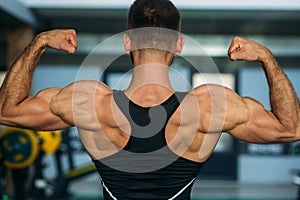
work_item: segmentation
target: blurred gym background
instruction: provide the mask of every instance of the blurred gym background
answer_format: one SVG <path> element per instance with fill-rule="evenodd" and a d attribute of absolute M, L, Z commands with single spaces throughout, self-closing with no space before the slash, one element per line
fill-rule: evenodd
<path fill-rule="evenodd" d="M 246 1 L 233 0 L 228 2 L 215 0 L 206 1 L 184 0 L 173 0 L 182 14 L 182 32 L 202 46 L 206 53 L 216 65 L 218 70 L 207 67 L 196 69 L 190 64 L 200 62 L 199 54 L 188 46 L 183 56 L 175 58 L 170 75 L 175 88 L 180 91 L 186 91 L 204 82 L 214 82 L 221 77 L 224 84 L 244 96 L 252 96 L 269 108 L 267 81 L 258 63 L 240 62 L 230 62 L 227 56 L 227 50 L 233 36 L 237 35 L 256 40 L 269 48 L 273 53 L 293 83 L 299 97 L 300 93 L 300 0 Z M 8 68 L 36 34 L 46 30 L 61 28 L 73 28 L 77 30 L 79 47 L 75 55 L 49 50 L 42 57 L 35 72 L 32 87 L 32 94 L 46 87 L 63 87 L 78 79 L 78 71 L 91 51 L 99 44 L 117 34 L 126 31 L 127 12 L 132 0 L 97 1 L 89 0 L 82 1 L 74 0 L 0 0 L 0 75 L 1 83 Z M 2 126 L 0 130 L 0 189 L 1 199 L 101 199 L 100 179 L 82 146 L 75 128 L 50 132 L 37 132 L 29 130 L 21 130 Z M 241 200 L 263 199 L 300 200 L 300 143 L 261 145 L 243 143 L 224 133 L 214 153 L 200 174 L 192 192 L 192 199 Z M 100 63 L 93 63 L 88 67 L 102 75 L 98 78 L 112 88 L 125 89 L 131 76 L 130 70 L 132 66 L 129 57 L 125 55 L 119 55 L 120 49 L 113 45 L 107 51 L 105 57 L 117 57 L 110 66 L 105 66 Z"/>

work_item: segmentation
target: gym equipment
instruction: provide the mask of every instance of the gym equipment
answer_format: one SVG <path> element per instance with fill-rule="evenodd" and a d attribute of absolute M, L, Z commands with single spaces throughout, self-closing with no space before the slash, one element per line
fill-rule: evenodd
<path fill-rule="evenodd" d="M 6 178 L 7 169 L 10 169 L 12 173 L 12 179 L 14 187 L 14 199 L 18 200 L 22 200 L 31 194 L 29 194 L 25 186 L 29 176 L 29 168 L 34 165 L 35 169 L 35 174 L 33 179 L 43 178 L 42 172 L 43 166 L 41 162 L 44 155 L 47 154 L 51 154 L 55 153 L 61 144 L 61 139 L 62 139 L 60 131 L 35 131 L 17 128 L 8 127 L 3 129 L 0 133 L 0 162 L 1 166 L 0 175 L 0 191 L 1 197 L 5 196 L 5 190 L 4 186 Z M 38 198 L 44 196 L 44 190 L 34 189 L 34 196 Z"/>
<path fill-rule="evenodd" d="M 0 157 L 2 157 L 3 163 L 7 168 L 14 169 L 22 169 L 28 167 L 34 163 L 38 156 L 40 152 L 47 154 L 53 154 L 59 147 L 61 143 L 61 135 L 60 131 L 39 131 L 35 132 L 30 130 L 8 127 L 3 130 L 0 134 L 0 144 L 2 147 L 2 152 Z"/>
<path fill-rule="evenodd" d="M 51 196 L 47 199 L 60 199 L 65 198 L 69 196 L 68 189 L 71 182 L 78 179 L 93 173 L 97 171 L 93 163 L 90 163 L 83 166 L 77 167 L 75 166 L 74 157 L 74 153 L 86 153 L 84 150 L 78 137 L 74 138 L 71 135 L 71 129 L 64 129 L 62 135 L 62 144 L 60 149 L 55 152 L 56 166 L 57 173 L 57 177 L 54 184 L 51 185 L 53 190 Z M 63 170 L 62 158 L 64 158 L 67 157 L 67 161 L 68 169 L 67 171 Z"/>
<path fill-rule="evenodd" d="M 61 144 L 62 139 L 60 131 L 37 131 L 37 134 L 39 138 L 41 141 L 41 145 L 40 147 L 43 152 L 48 155 L 51 154 L 55 153 L 57 151 Z"/>
<path fill-rule="evenodd" d="M 3 163 L 7 168 L 14 169 L 20 169 L 25 168 L 33 164 L 39 153 L 39 144 L 38 139 L 33 131 L 23 129 L 15 128 L 6 128 L 1 132 L 0 137 L 0 144 L 2 147 L 2 157 Z"/>
<path fill-rule="evenodd" d="M 6 178 L 7 174 L 6 171 L 6 167 L 1 163 L 3 163 L 3 159 L 2 152 L 3 147 L 4 146 L 0 145 L 0 198 L 3 200 L 6 198 L 7 199 L 8 199 L 8 195 L 6 193 L 5 186 L 6 182 Z"/>
<path fill-rule="evenodd" d="M 0 160 L 3 165 L 1 163 L 1 172 L 5 172 L 6 168 L 11 169 L 14 183 L 17 187 L 14 188 L 16 200 L 22 200 L 27 196 L 33 199 L 61 199 L 69 196 L 68 189 L 71 182 L 97 171 L 93 163 L 89 163 L 86 165 L 79 167 L 75 166 L 74 157 L 74 153 L 85 153 L 85 152 L 79 139 L 70 135 L 72 129 L 65 129 L 61 131 L 36 131 L 6 127 L 0 133 Z M 42 162 L 44 155 L 48 155 L 53 154 L 55 158 L 57 177 L 53 180 L 48 180 L 45 178 L 43 173 L 45 166 Z M 29 194 L 25 187 L 25 183 L 29 175 L 29 169 L 34 167 L 34 174 L 32 178 L 32 186 Z M 3 186 L 0 182 L 0 195 L 4 194 Z M 68 165 L 68 170 L 62 170 L 66 168 L 64 164 Z M 67 158 L 67 163 L 61 162 Z M 5 173 L 1 177 L 5 178 Z"/>

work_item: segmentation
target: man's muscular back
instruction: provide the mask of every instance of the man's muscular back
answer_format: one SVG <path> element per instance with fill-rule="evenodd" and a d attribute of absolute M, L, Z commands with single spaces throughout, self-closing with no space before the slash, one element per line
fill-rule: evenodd
<path fill-rule="evenodd" d="M 131 128 L 127 119 L 117 106 L 113 97 L 112 90 L 102 83 L 94 81 L 81 81 L 72 84 L 64 89 L 56 95 L 51 105 L 53 112 L 60 116 L 66 121 L 76 124 L 87 152 L 95 159 L 99 159 L 113 154 L 124 148 L 130 137 Z M 217 98 L 226 97 L 225 92 L 229 90 L 221 86 L 205 85 L 194 89 L 187 94 L 180 105 L 170 119 L 166 127 L 165 135 L 168 146 L 174 153 L 187 159 L 199 162 L 203 162 L 208 158 L 217 142 L 224 124 L 225 114 L 225 106 L 212 109 Z M 125 94 L 130 95 L 129 99 L 136 104 L 142 107 L 150 107 L 161 104 L 175 92 L 170 90 L 159 88 L 150 85 L 138 90 L 133 94 L 129 94 L 125 90 Z M 216 96 L 216 91 L 221 94 Z M 201 148 L 204 144 L 205 148 Z M 218 99 L 221 101 L 225 99 Z"/>

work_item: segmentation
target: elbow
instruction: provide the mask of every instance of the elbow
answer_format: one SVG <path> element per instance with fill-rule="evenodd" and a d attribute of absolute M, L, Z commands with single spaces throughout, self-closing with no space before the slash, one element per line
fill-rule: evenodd
<path fill-rule="evenodd" d="M 299 134 L 299 130 L 300 126 L 299 116 L 298 116 L 294 119 L 287 119 L 283 121 L 282 119 L 281 124 L 281 130 L 285 131 L 283 132 L 287 132 L 292 136 L 297 136 Z"/>
<path fill-rule="evenodd" d="M 10 125 L 9 120 L 10 122 L 8 115 L 7 117 L 7 113 L 3 112 L 1 108 L 0 110 L 0 125 L 4 125 L 9 126 Z"/>
<path fill-rule="evenodd" d="M 295 141 L 300 141 L 300 125 L 299 125 L 296 132 Z"/>
<path fill-rule="evenodd" d="M 13 110 L 7 107 L 5 107 L 1 105 L 0 110 L 0 123 L 1 125 L 10 126 L 16 126 L 16 125 L 14 122 L 13 124 L 15 116 Z"/>
<path fill-rule="evenodd" d="M 10 118 L 12 114 L 12 110 L 6 107 L 2 106 L 1 105 L 0 114 L 0 119 L 3 119 Z"/>
<path fill-rule="evenodd" d="M 280 142 L 293 142 L 300 141 L 300 126 L 296 127 L 298 128 L 293 128 L 285 129 L 285 131 L 281 131 L 279 135 L 281 135 L 276 139 Z"/>
<path fill-rule="evenodd" d="M 8 112 L 6 110 L 8 109 L 4 109 L 3 106 L 1 106 L 0 111 L 0 124 L 3 124 L 8 115 Z"/>

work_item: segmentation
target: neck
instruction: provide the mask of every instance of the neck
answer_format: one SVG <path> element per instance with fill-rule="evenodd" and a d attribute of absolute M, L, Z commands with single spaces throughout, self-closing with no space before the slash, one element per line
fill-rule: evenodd
<path fill-rule="evenodd" d="M 126 92 L 129 96 L 131 96 L 135 93 L 139 91 L 143 91 L 143 93 L 151 93 L 155 92 L 159 93 L 161 92 L 165 93 L 167 91 L 172 92 L 174 91 L 171 85 L 169 78 L 169 66 L 155 63 L 150 63 L 142 65 L 136 66 L 135 66 L 133 70 L 133 76 L 130 84 Z"/>

